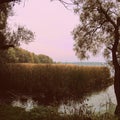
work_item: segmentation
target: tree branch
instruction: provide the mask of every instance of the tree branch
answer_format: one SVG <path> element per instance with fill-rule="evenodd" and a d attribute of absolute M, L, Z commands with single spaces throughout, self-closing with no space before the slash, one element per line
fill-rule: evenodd
<path fill-rule="evenodd" d="M 115 23 L 107 13 L 107 12 L 102 6 L 99 0 L 97 0 L 100 6 L 100 9 L 98 11 L 103 14 L 104 14 L 105 18 L 114 26 L 115 29 L 117 26 Z"/>
<path fill-rule="evenodd" d="M 66 2 L 63 0 L 57 0 L 58 1 L 67 9 L 68 9 L 68 6 L 74 6 L 74 4 L 71 0 L 71 2 Z M 55 0 L 51 0 L 51 1 L 55 1 Z"/>
<path fill-rule="evenodd" d="M 63 0 L 57 0 L 59 1 L 63 4 L 66 5 L 64 4 L 70 5 L 74 5 L 71 1 L 71 3 L 66 2 Z"/>
<path fill-rule="evenodd" d="M 14 2 L 19 1 L 20 2 L 22 0 L 0 0 L 0 4 L 2 4 L 8 2 Z"/>
<path fill-rule="evenodd" d="M 84 37 L 89 34 L 92 33 L 92 35 L 99 29 L 103 26 L 102 25 L 106 22 L 106 20 L 104 21 L 99 25 L 101 26 L 98 26 L 94 29 L 93 29 L 85 34 Z"/>
<path fill-rule="evenodd" d="M 108 47 L 107 47 L 111 52 L 112 50 L 112 48 Z"/>
<path fill-rule="evenodd" d="M 6 50 L 10 48 L 14 48 L 15 46 L 11 44 L 12 45 L 8 45 L 0 46 L 0 50 Z"/>

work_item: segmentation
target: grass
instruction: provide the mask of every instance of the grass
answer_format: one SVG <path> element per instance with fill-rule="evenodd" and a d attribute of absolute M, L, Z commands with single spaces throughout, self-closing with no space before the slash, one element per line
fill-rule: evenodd
<path fill-rule="evenodd" d="M 34 108 L 34 109 L 28 112 L 24 111 L 24 109 L 16 107 L 13 107 L 9 105 L 0 105 L 0 120 L 118 120 L 118 118 L 112 114 L 107 113 L 99 115 L 91 114 L 89 116 L 87 115 L 80 115 L 76 114 L 70 115 L 61 115 L 57 112 L 57 108 L 56 108 L 49 106 L 48 107 L 40 106 L 38 108 Z"/>
<path fill-rule="evenodd" d="M 32 96 L 33 100 L 37 100 L 41 103 L 46 103 L 44 104 L 50 103 L 54 101 L 59 101 L 67 99 L 78 99 L 89 93 L 90 93 L 94 91 L 100 90 L 103 88 L 105 88 L 110 85 L 113 81 L 110 77 L 110 73 L 108 68 L 106 67 L 82 67 L 74 65 L 51 64 L 5 64 L 1 64 L 0 75 L 0 96 L 6 96 L 6 93 L 9 98 L 12 97 L 23 95 Z M 9 94 L 12 93 L 14 94 Z"/>

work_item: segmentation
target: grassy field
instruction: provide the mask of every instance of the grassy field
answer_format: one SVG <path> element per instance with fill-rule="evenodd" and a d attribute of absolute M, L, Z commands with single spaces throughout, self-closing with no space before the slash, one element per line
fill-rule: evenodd
<path fill-rule="evenodd" d="M 1 64 L 0 75 L 0 96 L 4 97 L 6 96 L 10 98 L 10 97 L 14 97 L 15 100 L 15 96 L 25 95 L 30 96 L 35 100 L 37 100 L 41 103 L 46 103 L 44 104 L 50 103 L 54 101 L 59 101 L 67 99 L 78 99 L 89 93 L 93 92 L 94 91 L 100 90 L 103 88 L 105 88 L 110 85 L 113 81 L 110 77 L 110 73 L 108 68 L 106 67 L 82 67 L 74 65 L 51 64 L 50 64 Z"/>
<path fill-rule="evenodd" d="M 10 106 L 6 105 L 0 105 L 0 120 L 120 120 L 117 117 L 112 114 L 107 113 L 103 114 L 99 115 L 101 114 L 91 114 L 89 115 L 85 114 L 87 115 L 80 114 L 82 115 L 77 114 L 69 115 L 61 115 L 57 112 L 57 108 L 52 107 L 48 106 L 49 107 L 39 106 L 38 108 L 34 108 L 34 109 L 28 112 L 24 111 L 24 109 Z"/>

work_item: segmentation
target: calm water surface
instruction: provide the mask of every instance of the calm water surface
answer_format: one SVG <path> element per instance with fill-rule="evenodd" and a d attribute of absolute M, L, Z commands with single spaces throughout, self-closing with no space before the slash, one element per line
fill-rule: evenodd
<path fill-rule="evenodd" d="M 68 101 L 68 104 L 63 104 L 63 103 L 58 107 L 58 111 L 62 114 L 69 114 L 78 113 L 82 111 L 86 114 L 88 112 L 102 113 L 107 112 L 113 112 L 115 108 L 116 104 L 116 100 L 114 92 L 114 87 L 112 84 L 111 86 L 106 89 L 106 90 L 99 92 L 94 93 L 90 96 L 87 96 L 83 103 L 82 104 L 79 102 L 72 101 Z M 38 106 L 36 101 L 35 103 L 32 99 L 28 99 L 27 101 L 23 103 L 19 100 L 13 101 L 12 104 L 13 106 L 17 106 L 20 107 L 25 108 L 26 111 L 28 111 Z"/>
<path fill-rule="evenodd" d="M 63 104 L 60 105 L 58 111 L 61 113 L 71 114 L 75 113 L 79 113 L 81 110 L 85 112 L 85 113 L 88 112 L 102 113 L 107 112 L 114 112 L 114 111 L 116 104 L 116 100 L 114 91 L 114 87 L 113 85 L 109 87 L 106 90 L 99 92 L 94 93 L 90 96 L 87 97 L 82 104 L 80 102 L 70 101 L 69 101 L 67 105 Z"/>

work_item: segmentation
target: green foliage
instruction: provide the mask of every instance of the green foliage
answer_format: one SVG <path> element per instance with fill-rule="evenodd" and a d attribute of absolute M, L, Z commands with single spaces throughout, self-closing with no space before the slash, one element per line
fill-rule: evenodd
<path fill-rule="evenodd" d="M 115 9 L 119 11 L 117 5 L 116 7 L 116 2 L 112 1 L 108 1 L 104 2 L 101 0 L 96 0 L 92 1 L 90 0 L 86 0 L 83 2 L 77 0 L 77 4 L 75 3 L 76 6 L 81 4 L 81 7 L 76 7 L 77 10 L 76 10 L 80 17 L 80 25 L 77 26 L 73 31 L 74 41 L 75 39 L 74 49 L 79 58 L 81 58 L 81 59 L 86 57 L 89 58 L 90 54 L 88 53 L 93 53 L 91 54 L 95 55 L 99 52 L 101 48 L 105 48 L 105 52 L 107 52 L 107 57 L 110 55 L 111 51 L 110 49 L 112 49 L 114 42 L 114 32 L 115 28 L 114 24 L 116 24 L 117 16 L 118 18 L 118 13 L 115 14 Z M 106 57 L 106 54 L 104 54 L 105 55 Z"/>
<path fill-rule="evenodd" d="M 20 46 L 20 43 L 24 42 L 24 43 L 28 44 L 30 42 L 34 40 L 34 33 L 28 29 L 22 26 L 20 26 L 16 27 L 16 30 L 13 30 L 7 26 L 5 32 L 4 30 L 5 33 L 4 34 L 6 38 L 7 43 L 5 44 L 8 44 L 16 46 Z"/>
<path fill-rule="evenodd" d="M 81 59 L 87 58 L 87 59 L 92 55 L 90 54 L 95 55 L 103 49 L 104 51 L 104 57 L 111 58 L 113 50 L 119 53 L 118 46 L 120 46 L 120 38 L 119 40 L 120 35 L 119 28 L 120 24 L 120 20 L 119 13 L 120 15 L 119 3 L 115 0 L 116 1 L 104 0 L 71 0 L 73 1 L 69 0 L 67 2 L 64 0 L 57 0 L 59 1 L 66 7 L 71 7 L 73 8 L 75 13 L 79 16 L 80 20 L 80 22 L 78 26 L 72 31 L 74 41 L 75 41 L 74 45 L 74 49 L 76 53 L 77 56 Z M 116 56 L 116 62 L 119 58 L 119 56 L 117 53 Z"/>
<path fill-rule="evenodd" d="M 34 33 L 26 28 L 22 26 L 20 26 L 16 27 L 16 30 L 14 30 L 9 27 L 8 20 L 9 16 L 12 16 L 13 15 L 13 11 L 12 9 L 14 5 L 12 4 L 14 3 L 5 2 L 7 3 L 0 4 L 0 49 L 4 50 L 10 48 L 8 47 L 12 47 L 20 45 L 20 43 L 24 42 L 27 43 L 31 42 L 34 38 Z"/>
<path fill-rule="evenodd" d="M 73 65 L 49 64 L 8 64 L 4 65 L 1 65 L 0 74 L 0 89 L 4 94 L 8 91 L 16 92 L 14 93 L 17 94 L 29 95 L 33 97 L 33 99 L 37 99 L 40 103 L 48 104 L 57 101 L 72 99 L 77 99 L 81 98 L 85 95 L 94 91 L 100 90 L 107 87 L 108 86 L 113 83 L 112 79 L 110 77 L 110 73 L 108 68 L 106 67 L 82 67 Z M 6 95 L 4 96 L 8 96 L 10 95 Z"/>
<path fill-rule="evenodd" d="M 38 58 L 40 62 L 41 63 L 53 63 L 53 60 L 48 56 L 41 54 L 37 56 L 39 57 Z"/>
<path fill-rule="evenodd" d="M 11 4 L 7 3 L 3 3 L 5 4 L 0 4 L 0 48 L 5 45 L 6 45 L 6 38 L 3 31 L 4 31 L 7 25 L 7 20 L 12 10 Z"/>
<path fill-rule="evenodd" d="M 5 28 L 7 24 L 7 20 L 9 16 L 10 14 L 11 16 L 12 11 L 12 7 L 10 3 L 3 3 L 5 4 L 0 4 L 0 30 L 4 29 Z"/>
<path fill-rule="evenodd" d="M 0 53 L 0 63 L 53 63 L 53 60 L 49 57 L 45 55 L 37 55 L 21 48 L 10 48 L 7 50 L 3 50 L 5 51 L 1 50 Z"/>

